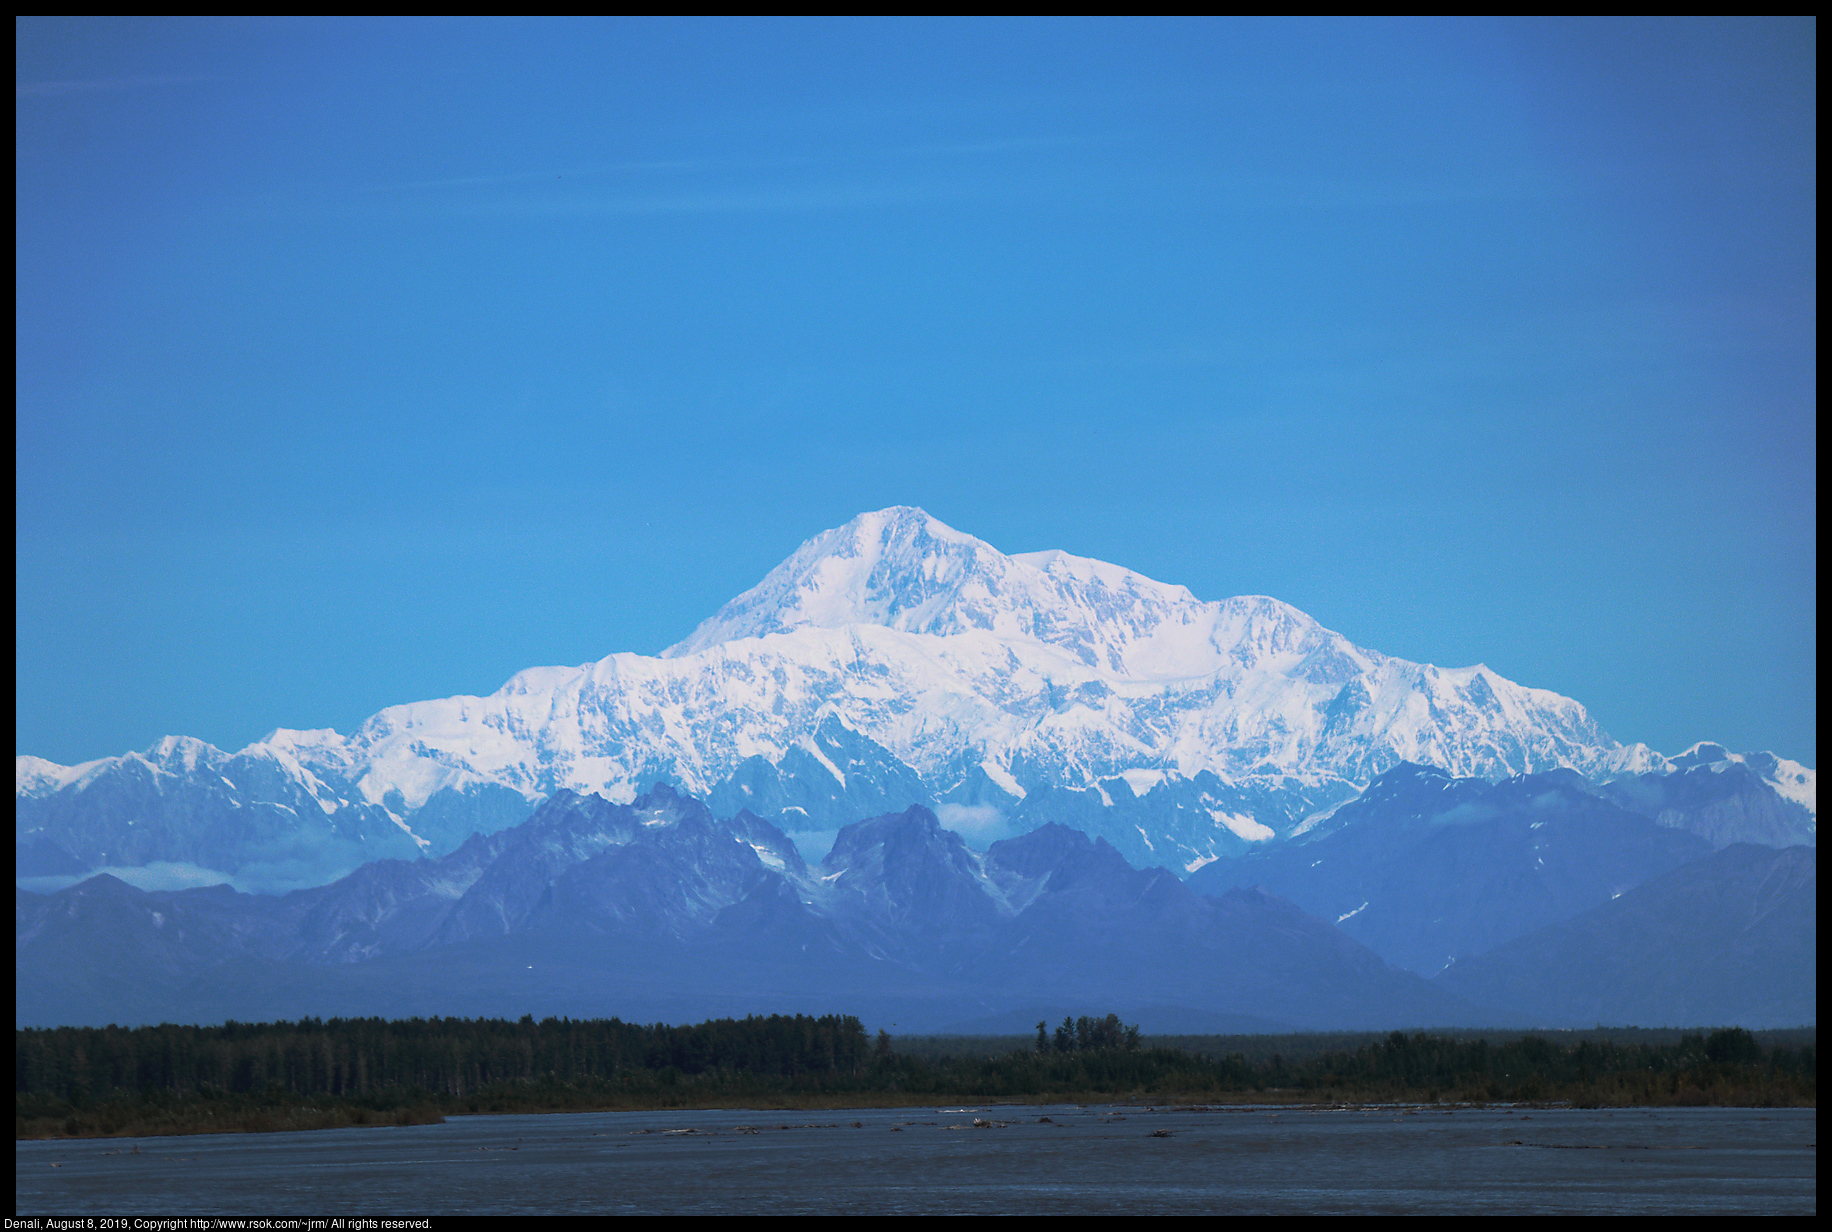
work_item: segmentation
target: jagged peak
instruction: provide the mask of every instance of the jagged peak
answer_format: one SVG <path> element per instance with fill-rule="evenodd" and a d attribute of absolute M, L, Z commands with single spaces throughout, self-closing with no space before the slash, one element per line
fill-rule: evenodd
<path fill-rule="evenodd" d="M 829 873 L 867 864 L 878 865 L 891 851 L 908 852 L 930 850 L 949 860 L 957 857 L 971 859 L 972 854 L 959 834 L 942 826 L 934 812 L 923 805 L 914 804 L 901 811 L 866 819 L 841 828 L 837 833 L 831 849 L 821 865 Z"/>
<path fill-rule="evenodd" d="M 1783 797 L 1797 803 L 1816 816 L 1816 770 L 1768 751 L 1737 753 L 1718 742 L 1700 741 L 1653 768 L 1656 773 L 1670 773 L 1701 769 L 1723 771 L 1734 765 L 1744 765 Z"/>
<path fill-rule="evenodd" d="M 1294 656 L 1328 654 L 1364 671 L 1381 657 L 1358 649 L 1296 608 L 1268 596 L 1244 595 L 1217 602 L 1200 601 L 1182 585 L 1160 582 L 1128 568 L 1058 550 L 1007 555 L 915 508 L 902 506 L 865 514 L 809 540 L 755 586 L 733 600 L 662 657 L 680 658 L 736 641 L 812 628 L 841 629 L 866 625 L 937 637 L 972 634 L 1052 647 L 1114 676 L 1183 677 Z"/>
<path fill-rule="evenodd" d="M 1668 759 L 1670 765 L 1681 769 L 1716 764 L 1728 764 L 1734 761 L 1742 761 L 1741 756 L 1731 753 L 1726 746 L 1712 741 L 1699 741 L 1682 752 Z"/>
<path fill-rule="evenodd" d="M 811 538 L 749 590 L 731 600 L 684 641 L 661 652 L 664 658 L 680 657 L 738 638 L 765 636 L 802 627 L 839 628 L 856 624 L 877 624 L 920 632 L 926 607 L 937 608 L 964 579 L 1008 560 L 994 548 L 915 507 L 897 506 L 858 515 L 850 521 Z"/>
<path fill-rule="evenodd" d="M 215 763 L 224 760 L 228 757 L 223 751 L 204 741 L 193 737 L 178 735 L 168 735 L 161 738 L 142 753 L 132 755 L 163 771 L 176 774 L 193 772 L 200 761 Z"/>
<path fill-rule="evenodd" d="M 118 761 L 118 758 L 103 758 L 68 766 L 30 755 L 16 755 L 16 795 L 33 798 L 51 795 L 95 772 Z"/>
<path fill-rule="evenodd" d="M 1217 825 L 1259 842 L 1257 792 L 1307 792 L 1301 835 L 1330 814 L 1310 810 L 1404 759 L 1491 778 L 1565 764 L 1584 771 L 1679 767 L 1649 750 L 1621 750 L 1573 700 L 1508 681 L 1483 664 L 1445 669 L 1364 651 L 1297 608 L 1265 594 L 1200 601 L 1187 588 L 1060 549 L 1008 555 L 913 506 L 890 506 L 818 534 L 661 659 L 623 653 L 577 667 L 529 667 L 488 697 L 455 696 L 387 708 L 353 732 L 276 730 L 242 754 L 276 759 L 329 809 L 344 796 L 386 808 L 398 821 L 443 791 L 493 782 L 534 801 L 568 786 L 631 803 L 659 775 L 701 796 L 753 756 L 774 763 L 798 749 L 824 764 L 845 793 L 857 762 L 867 783 L 873 766 L 899 764 L 949 800 L 1010 804 L 1041 788 L 1143 796 L 1175 776 L 1265 782 L 1203 806 Z M 20 798 L 63 790 L 82 774 L 145 776 L 190 757 L 201 773 L 220 763 L 208 744 L 172 737 L 150 751 L 74 769 L 22 758 L 17 771 Z M 1751 769 L 1812 809 L 1812 771 L 1750 753 Z"/>
<path fill-rule="evenodd" d="M 298 729 L 276 728 L 238 752 L 243 755 L 254 754 L 266 750 L 282 750 L 296 758 L 304 759 L 328 756 L 347 761 L 349 753 L 347 738 L 333 729 Z"/>
<path fill-rule="evenodd" d="M 1194 603 L 1199 602 L 1185 586 L 1159 582 L 1126 567 L 1092 558 L 1077 556 L 1057 548 L 1042 551 L 1012 554 L 1009 559 L 1051 576 L 1071 580 L 1084 586 L 1100 586 L 1112 591 L 1149 590 L 1158 594 L 1168 601 Z"/>

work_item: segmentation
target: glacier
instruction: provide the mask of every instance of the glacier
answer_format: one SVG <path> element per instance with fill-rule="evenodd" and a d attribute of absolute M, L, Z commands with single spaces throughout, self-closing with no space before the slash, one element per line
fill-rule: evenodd
<path fill-rule="evenodd" d="M 629 802 L 658 782 L 709 800 L 725 816 L 746 806 L 791 831 L 830 833 L 851 821 L 915 804 L 956 806 L 984 830 L 989 809 L 1018 833 L 1055 820 L 1105 836 L 1132 860 L 1185 871 L 1299 834 L 1401 762 L 1492 781 L 1564 768 L 1596 781 L 1655 777 L 1732 763 L 1760 777 L 1792 810 L 1778 825 L 1797 841 L 1813 841 L 1815 771 L 1782 758 L 1700 744 L 1674 759 L 1611 739 L 1576 700 L 1507 680 L 1483 665 L 1443 669 L 1361 648 L 1290 605 L 1261 595 L 1211 601 L 1119 566 L 1055 551 L 1008 555 L 912 506 L 867 512 L 814 538 L 660 656 L 619 653 L 584 665 L 528 668 L 488 697 L 457 696 L 388 707 L 350 733 L 280 729 L 236 754 L 171 736 L 151 750 L 66 768 L 29 755 L 16 759 L 17 840 L 38 871 L 171 859 L 218 869 L 239 858 L 201 834 L 234 810 L 264 818 L 254 840 L 269 854 L 333 843 L 349 868 L 365 859 L 451 852 L 470 834 L 512 825 L 562 789 Z M 147 835 L 188 827 L 200 833 L 163 847 Z M 135 804 L 98 806 L 131 777 Z"/>

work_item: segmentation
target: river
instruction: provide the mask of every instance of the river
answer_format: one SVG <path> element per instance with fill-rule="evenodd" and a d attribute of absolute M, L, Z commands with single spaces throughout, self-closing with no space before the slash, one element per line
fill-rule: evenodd
<path fill-rule="evenodd" d="M 601 1213 L 914 1214 L 957 1213 L 1525 1213 L 1810 1214 L 1816 1210 L 1816 1110 L 1249 1107 L 979 1106 L 810 1112 L 717 1110 L 453 1118 L 441 1125 L 268 1134 L 19 1142 L 16 1157 L 16 1214 L 338 1216 Z"/>

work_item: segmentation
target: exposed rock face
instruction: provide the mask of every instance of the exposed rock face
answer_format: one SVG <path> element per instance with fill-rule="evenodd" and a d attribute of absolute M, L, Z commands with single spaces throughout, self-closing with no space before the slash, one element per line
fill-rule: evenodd
<path fill-rule="evenodd" d="M 809 869 L 784 834 L 748 814 L 720 822 L 699 802 L 662 788 L 627 805 L 562 791 L 520 827 L 471 841 L 440 860 L 377 862 L 332 885 L 276 897 L 214 889 L 145 893 L 104 875 L 49 896 L 18 892 L 18 1017 L 22 1024 L 370 1014 L 548 1012 L 593 1015 L 706 1017 L 750 1004 L 839 1002 L 911 1027 L 1066 997 L 1103 998 L 1103 1004 L 1171 1004 L 1298 1025 L 1341 1026 L 1454 1021 L 1469 1009 L 1285 902 L 1258 891 L 1205 900 L 1164 870 L 1134 870 L 1106 843 L 1054 825 L 976 853 L 920 806 L 848 826 L 825 865 Z"/>
<path fill-rule="evenodd" d="M 1509 1019 L 1535 1025 L 1580 1027 L 1594 1024 L 1796 1026 L 1816 1023 L 1816 850 L 1805 846 L 1781 850 L 1739 843 L 1657 877 L 1603 905 L 1519 939 L 1488 954 L 1456 963 L 1433 981 L 1445 989 L 1490 1006 Z"/>
<path fill-rule="evenodd" d="M 1475 955 L 1601 904 L 1643 882 L 1711 852 L 1710 842 L 1623 808 L 1603 789 L 1568 769 L 1492 782 L 1476 778 L 1453 778 L 1433 768 L 1407 765 L 1383 774 L 1361 795 L 1299 837 L 1237 859 L 1216 861 L 1190 877 L 1190 887 L 1215 895 L 1235 886 L 1262 886 L 1341 928 L 1393 964 L 1430 977 L 1458 958 Z"/>
<path fill-rule="evenodd" d="M 1617 786 L 1617 802 L 1715 841 L 1812 842 L 1815 773 L 1767 754 L 1736 755 L 1705 745 L 1676 760 L 1610 740 L 1575 700 L 1509 682 L 1482 666 L 1448 669 L 1398 660 L 1355 645 L 1288 605 L 1256 595 L 1211 602 L 1122 568 L 1053 551 L 1009 556 L 912 508 L 864 514 L 817 537 L 661 657 L 618 654 L 584 666 L 528 669 L 488 698 L 454 697 L 388 708 L 350 734 L 282 730 L 234 755 L 186 738 L 76 768 L 18 757 L 16 829 L 20 876 L 53 876 L 166 862 L 266 889 L 322 883 L 371 859 L 445 853 L 525 819 L 539 802 L 564 789 L 626 801 L 657 780 L 710 800 L 721 817 L 746 809 L 791 831 L 827 835 L 860 818 L 945 803 L 989 839 L 1057 821 L 1103 836 L 1136 864 L 1162 863 L 1182 874 L 1285 837 L 1403 761 L 1433 766 L 1453 776 L 1497 779 L 1566 767 Z"/>

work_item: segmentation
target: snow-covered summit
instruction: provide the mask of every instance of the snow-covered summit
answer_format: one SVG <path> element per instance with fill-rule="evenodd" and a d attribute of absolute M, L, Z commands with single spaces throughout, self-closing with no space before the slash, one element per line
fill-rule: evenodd
<path fill-rule="evenodd" d="M 110 759 L 100 759 L 67 767 L 33 755 L 16 755 L 16 796 L 35 799 L 51 795 L 67 787 Z"/>
<path fill-rule="evenodd" d="M 1627 773 L 1649 773 L 1667 775 L 1700 769 L 1723 775 L 1733 766 L 1745 766 L 1783 798 L 1801 806 L 1811 813 L 1816 813 L 1816 770 L 1769 752 L 1736 753 L 1715 742 L 1699 742 L 1673 757 L 1664 757 L 1641 745 L 1625 746 L 1607 768 Z"/>
<path fill-rule="evenodd" d="M 948 526 L 918 508 L 899 506 L 860 515 L 845 525 L 811 538 L 756 586 L 731 601 L 682 642 L 662 653 L 662 658 L 681 658 L 723 643 L 808 628 L 840 628 L 865 624 L 941 637 L 978 629 L 1001 637 L 1055 644 L 1084 644 L 1092 624 L 1072 588 L 1064 588 L 1043 571 Z"/>
<path fill-rule="evenodd" d="M 1122 567 L 1053 550 L 1008 556 L 914 507 L 900 506 L 863 514 L 808 541 L 753 588 L 734 599 L 684 641 L 662 652 L 662 658 L 684 658 L 722 644 L 807 628 L 841 629 L 864 624 L 942 638 L 980 632 L 1004 641 L 1054 647 L 1102 673 L 1134 679 L 1176 679 L 1202 675 L 1230 666 L 1294 665 L 1314 656 L 1336 668 L 1370 668 L 1381 656 L 1358 650 L 1296 609 L 1263 595 L 1203 603 L 1181 585 L 1163 583 Z"/>
<path fill-rule="evenodd" d="M 379 803 L 396 791 L 410 808 L 446 787 L 495 782 L 532 796 L 567 787 L 630 799 L 661 771 L 688 791 L 708 793 L 750 757 L 778 763 L 833 715 L 928 781 L 938 799 L 965 775 L 980 773 L 1014 798 L 1039 784 L 1092 789 L 1102 777 L 1135 773 L 1281 778 L 1354 787 L 1401 760 L 1440 765 L 1454 773 L 1501 776 L 1564 765 L 1589 770 L 1617 748 L 1575 701 L 1508 681 L 1483 666 L 1442 670 L 1358 647 L 1291 606 L 1259 595 L 1211 601 L 1121 567 L 1052 550 L 1011 557 L 917 509 L 897 507 L 866 514 L 814 538 L 662 657 L 617 654 L 589 665 L 522 671 L 490 698 L 453 698 L 388 708 L 352 736 L 352 770 L 364 799 Z"/>
<path fill-rule="evenodd" d="M 1690 766 L 1609 738 L 1576 700 L 1510 681 L 1483 665 L 1450 669 L 1405 661 L 1358 646 L 1291 606 L 1261 595 L 1209 601 L 1122 567 L 1053 550 L 1011 556 L 910 506 L 866 513 L 813 539 L 661 657 L 619 653 L 586 665 L 527 668 L 487 697 L 459 696 L 391 706 L 352 732 L 280 730 L 233 756 L 175 737 L 144 753 L 70 769 L 21 757 L 16 773 L 21 801 L 67 797 L 110 766 L 162 784 L 171 774 L 227 784 L 240 808 L 280 801 L 295 815 L 362 816 L 361 835 L 469 833 L 472 826 L 501 824 L 563 788 L 627 802 L 662 781 L 701 797 L 746 802 L 844 821 L 913 803 L 1076 811 L 1079 798 L 1110 812 L 1117 796 L 1140 800 L 1140 858 L 1201 863 L 1219 851 L 1207 838 L 1146 833 L 1172 800 L 1223 846 L 1284 835 L 1402 761 L 1434 766 L 1452 775 L 1496 779 L 1566 767 L 1600 778 Z M 1812 771 L 1753 753 L 1749 764 L 1781 794 L 1812 811 Z"/>

